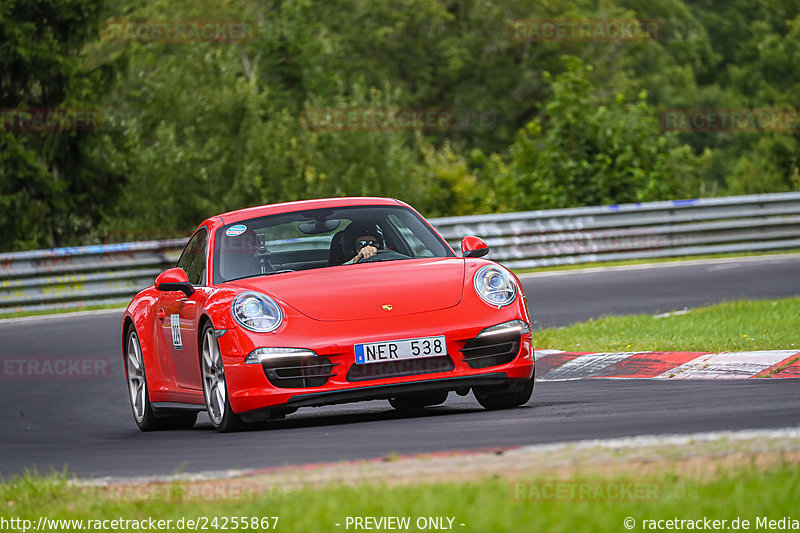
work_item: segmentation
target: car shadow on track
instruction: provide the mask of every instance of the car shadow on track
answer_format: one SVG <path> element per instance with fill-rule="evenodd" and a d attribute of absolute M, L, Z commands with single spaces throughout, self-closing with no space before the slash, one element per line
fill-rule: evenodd
<path fill-rule="evenodd" d="M 398 411 L 389 407 L 383 410 L 379 410 L 375 407 L 369 410 L 351 410 L 347 412 L 327 412 L 315 413 L 309 410 L 288 415 L 285 419 L 273 420 L 248 424 L 242 431 L 261 431 L 295 429 L 331 426 L 338 426 L 371 422 L 421 418 L 447 417 L 470 414 L 485 411 L 482 407 L 460 406 L 456 405 L 450 406 L 443 405 L 410 411 Z M 197 430 L 213 430 L 212 426 L 202 412 L 194 429 Z"/>

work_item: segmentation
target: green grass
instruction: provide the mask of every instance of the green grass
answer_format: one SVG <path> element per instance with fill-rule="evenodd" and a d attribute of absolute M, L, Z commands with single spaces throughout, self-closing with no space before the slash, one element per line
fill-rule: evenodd
<path fill-rule="evenodd" d="M 776 300 L 754 301 L 743 300 L 690 310 L 686 313 L 657 318 L 650 315 L 610 316 L 577 324 L 564 328 L 541 330 L 535 334 L 535 347 L 579 351 L 706 351 L 711 352 L 780 349 L 800 349 L 800 338 L 798 334 L 798 318 L 800 314 L 800 297 Z"/>
<path fill-rule="evenodd" d="M 636 520 L 634 531 L 642 531 L 642 519 L 732 519 L 738 516 L 750 520 L 753 530 L 757 516 L 776 519 L 797 514 L 797 499 L 800 492 L 800 469 L 797 465 L 781 464 L 765 471 L 751 465 L 739 471 L 727 471 L 702 480 L 672 473 L 646 476 L 641 475 L 585 476 L 560 481 L 555 478 L 537 477 L 511 481 L 497 478 L 461 483 L 440 483 L 390 487 L 378 485 L 328 486 L 242 499 L 211 498 L 191 501 L 178 499 L 119 497 L 101 489 L 70 487 L 63 476 L 49 477 L 26 476 L 9 480 L 0 486 L 0 518 L 16 517 L 36 522 L 42 514 L 51 519 L 171 519 L 206 517 L 279 517 L 276 530 L 288 532 L 348 531 L 345 526 L 347 516 L 411 516 L 412 524 L 420 517 L 455 517 L 453 530 L 468 532 L 540 531 L 545 532 L 593 532 L 626 531 L 622 523 L 628 516 Z M 594 493 L 586 498 L 554 497 L 547 492 L 552 483 L 568 488 L 578 483 Z M 625 487 L 643 489 L 644 499 L 614 497 L 614 492 Z M 413 524 L 409 531 L 420 531 Z"/>
<path fill-rule="evenodd" d="M 800 249 L 788 249 L 786 250 L 778 250 L 746 252 L 740 252 L 708 254 L 689 256 L 677 256 L 658 258 L 636 259 L 561 265 L 546 266 L 523 269 L 514 269 L 515 274 L 520 275 L 528 273 L 568 270 L 578 270 L 592 268 L 665 263 L 712 259 L 757 257 L 777 255 L 795 254 L 800 253 Z"/>
<path fill-rule="evenodd" d="M 3 319 L 60 314 L 94 310 L 117 309 L 124 309 L 126 303 L 121 301 L 120 303 L 116 303 L 97 305 L 88 305 L 79 307 L 50 310 L 30 311 L 22 311 L 0 314 L 0 323 Z"/>

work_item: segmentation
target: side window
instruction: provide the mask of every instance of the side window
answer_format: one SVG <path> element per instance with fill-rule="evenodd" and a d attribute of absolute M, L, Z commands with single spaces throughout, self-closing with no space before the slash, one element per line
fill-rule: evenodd
<path fill-rule="evenodd" d="M 176 266 L 182 268 L 187 274 L 189 282 L 195 285 L 203 285 L 204 277 L 206 266 L 206 253 L 207 231 L 204 227 L 193 235 L 193 236 L 187 244 Z"/>

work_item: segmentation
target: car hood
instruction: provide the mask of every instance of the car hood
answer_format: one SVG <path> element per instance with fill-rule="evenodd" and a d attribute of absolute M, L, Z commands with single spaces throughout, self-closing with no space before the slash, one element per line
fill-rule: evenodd
<path fill-rule="evenodd" d="M 458 305 L 463 295 L 465 264 L 463 260 L 454 258 L 432 258 L 428 259 L 412 259 L 332 267 L 239 280 L 230 283 L 252 290 L 260 291 L 273 296 L 313 319 L 328 321 L 367 319 L 433 311 Z"/>

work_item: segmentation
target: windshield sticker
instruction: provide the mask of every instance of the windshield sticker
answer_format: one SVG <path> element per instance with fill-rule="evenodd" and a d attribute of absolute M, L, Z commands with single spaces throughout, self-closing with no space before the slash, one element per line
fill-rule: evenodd
<path fill-rule="evenodd" d="M 230 227 L 226 230 L 226 235 L 229 237 L 235 237 L 240 235 L 244 233 L 247 229 L 246 225 L 241 224 L 237 224 Z"/>

